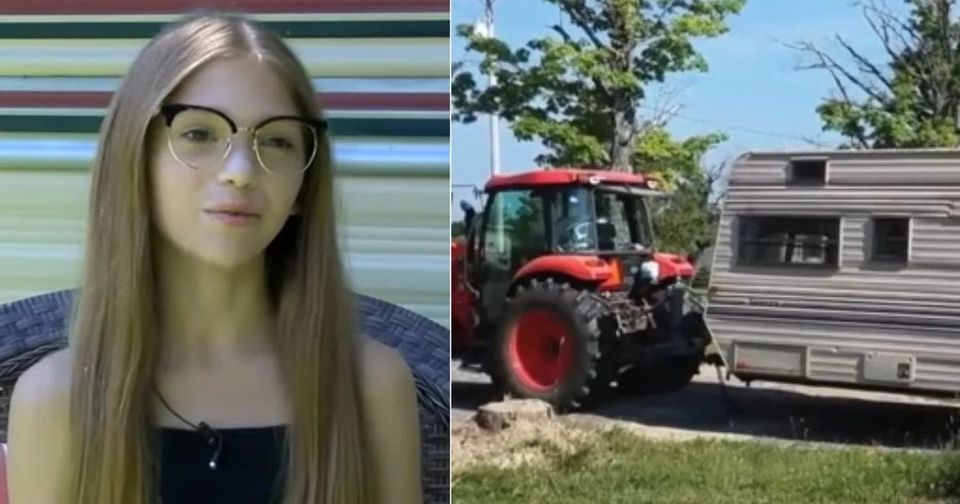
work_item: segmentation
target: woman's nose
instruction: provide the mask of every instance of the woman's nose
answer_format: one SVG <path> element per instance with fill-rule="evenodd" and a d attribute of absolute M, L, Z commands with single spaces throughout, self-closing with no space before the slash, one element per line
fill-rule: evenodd
<path fill-rule="evenodd" d="M 229 183 L 237 187 L 245 187 L 254 185 L 260 170 L 259 162 L 250 142 L 241 140 L 237 138 L 231 144 L 218 176 L 221 183 Z"/>

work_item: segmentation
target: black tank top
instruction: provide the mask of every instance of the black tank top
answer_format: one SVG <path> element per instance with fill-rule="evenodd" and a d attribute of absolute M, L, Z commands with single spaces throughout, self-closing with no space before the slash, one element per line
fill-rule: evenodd
<path fill-rule="evenodd" d="M 252 504 L 266 504 L 279 501 L 275 499 L 274 492 L 279 498 L 282 488 L 281 462 L 284 426 L 221 429 L 215 430 L 222 436 L 219 453 L 215 454 L 215 446 L 200 431 L 165 427 L 159 429 L 160 453 L 159 482 L 160 495 L 162 504 L 221 503 Z M 216 454 L 215 469 L 210 467 L 210 462 Z"/>

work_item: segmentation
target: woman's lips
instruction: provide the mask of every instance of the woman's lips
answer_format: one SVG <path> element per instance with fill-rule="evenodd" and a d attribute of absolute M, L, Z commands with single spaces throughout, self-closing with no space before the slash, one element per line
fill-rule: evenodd
<path fill-rule="evenodd" d="M 259 215 L 247 213 L 230 211 L 224 211 L 206 210 L 205 213 L 209 215 L 217 221 L 230 226 L 239 226 L 248 225 L 259 219 Z"/>

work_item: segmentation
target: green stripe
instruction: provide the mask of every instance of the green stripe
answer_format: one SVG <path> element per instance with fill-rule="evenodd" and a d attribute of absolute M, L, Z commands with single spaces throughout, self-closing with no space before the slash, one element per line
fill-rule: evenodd
<path fill-rule="evenodd" d="M 449 38 L 449 22 L 441 20 L 395 20 L 349 21 L 333 20 L 329 21 L 268 21 L 263 24 L 285 37 L 295 38 Z M 0 39 L 150 39 L 167 23 L 149 22 L 26 22 L 21 23 L 1 22 L 0 27 Z"/>
<path fill-rule="evenodd" d="M 354 118 L 330 118 L 331 135 L 335 136 L 348 137 L 449 137 L 449 121 L 445 119 L 407 119 L 373 118 L 366 119 Z M 102 116 L 19 116 L 7 115 L 0 117 L 0 132 L 74 133 L 98 133 Z"/>

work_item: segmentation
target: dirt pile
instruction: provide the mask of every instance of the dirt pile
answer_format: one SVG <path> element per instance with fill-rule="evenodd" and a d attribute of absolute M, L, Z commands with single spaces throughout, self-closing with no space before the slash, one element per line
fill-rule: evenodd
<path fill-rule="evenodd" d="M 552 418 L 533 420 L 518 419 L 502 430 L 492 431 L 480 427 L 474 419 L 464 420 L 453 423 L 451 427 L 451 468 L 454 473 L 478 464 L 487 465 L 501 468 L 512 468 L 523 465 L 541 465 L 557 454 L 575 452 L 578 448 L 588 445 L 590 441 L 601 429 L 585 424 L 565 421 L 561 418 Z"/>

